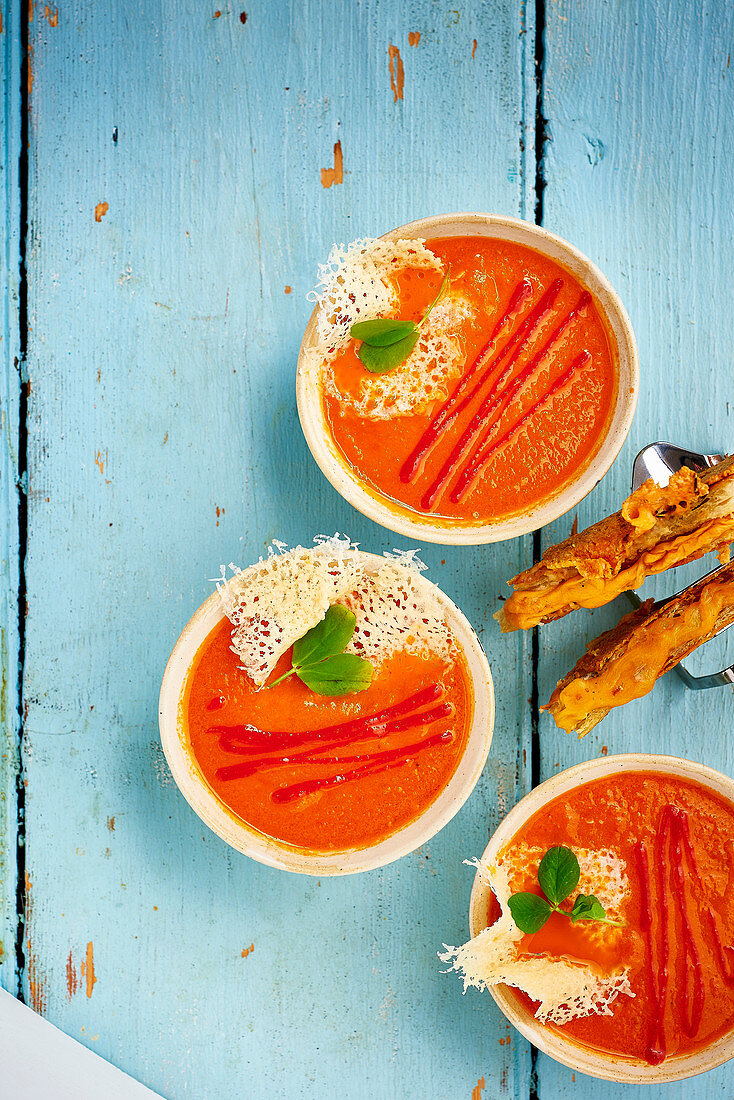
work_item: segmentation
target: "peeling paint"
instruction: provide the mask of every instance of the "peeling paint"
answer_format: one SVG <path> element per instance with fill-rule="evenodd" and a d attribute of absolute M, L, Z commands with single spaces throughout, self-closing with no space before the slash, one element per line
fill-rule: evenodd
<path fill-rule="evenodd" d="M 415 47 L 417 46 L 420 40 L 421 36 L 420 32 L 410 31 L 408 37 L 409 45 Z"/>
<path fill-rule="evenodd" d="M 486 1088 L 485 1079 L 482 1075 L 477 1081 L 477 1085 L 473 1088 L 471 1096 L 471 1100 L 482 1100 L 481 1093 Z"/>
<path fill-rule="evenodd" d="M 32 947 L 30 931 L 26 938 L 28 984 L 30 996 L 30 1005 L 36 1013 L 43 1014 L 46 1008 L 46 983 L 44 975 L 39 968 L 37 959 Z M 24 880 L 25 891 L 26 927 L 30 930 L 33 914 L 32 882 L 26 869 Z"/>
<path fill-rule="evenodd" d="M 104 475 L 106 466 L 108 459 L 108 453 L 106 449 L 104 450 L 97 450 L 95 454 L 95 464 L 99 470 L 100 474 Z M 107 484 L 110 484 L 109 480 L 107 480 Z"/>
<path fill-rule="evenodd" d="M 110 832 L 115 832 L 115 825 L 116 819 L 115 815 L 107 816 L 106 825 Z"/>
<path fill-rule="evenodd" d="M 43 1015 L 47 1006 L 45 978 L 39 968 L 36 956 L 31 951 L 31 942 L 29 937 L 26 942 L 28 950 L 28 978 L 30 997 L 30 1005 L 36 1013 Z"/>
<path fill-rule="evenodd" d="M 95 973 L 93 954 L 93 943 L 90 941 L 87 945 L 85 958 L 82 962 L 81 967 L 81 975 L 86 981 L 86 997 L 91 998 L 94 986 L 97 981 Z"/>
<path fill-rule="evenodd" d="M 44 15 L 50 27 L 54 28 L 58 27 L 58 7 L 52 9 L 49 5 L 45 5 Z"/>
<path fill-rule="evenodd" d="M 94 216 L 95 222 L 99 223 L 109 210 L 109 204 L 105 201 L 98 203 L 95 207 Z"/>
<path fill-rule="evenodd" d="M 343 183 L 343 155 L 340 139 L 334 145 L 333 149 L 334 161 L 334 168 L 321 169 L 321 181 L 322 187 L 326 188 Z"/>
<path fill-rule="evenodd" d="M 246 958 L 249 954 L 253 953 L 255 948 L 252 942 L 249 947 L 242 949 L 241 956 L 242 958 Z"/>
<path fill-rule="evenodd" d="M 66 977 L 67 999 L 70 1000 L 78 990 L 80 986 L 80 980 L 74 963 L 72 950 L 70 950 L 66 963 Z"/>
<path fill-rule="evenodd" d="M 390 81 L 395 103 L 399 100 L 403 100 L 404 76 L 404 68 L 399 49 L 393 45 L 389 43 L 388 55 L 389 53 L 389 63 Z"/>
<path fill-rule="evenodd" d="M 476 53 L 477 47 L 477 38 L 473 39 L 472 52 L 471 57 L 472 55 L 472 59 L 474 59 Z"/>

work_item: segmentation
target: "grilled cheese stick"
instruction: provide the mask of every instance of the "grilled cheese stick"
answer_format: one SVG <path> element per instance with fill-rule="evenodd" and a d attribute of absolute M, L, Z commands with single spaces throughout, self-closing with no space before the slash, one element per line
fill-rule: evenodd
<path fill-rule="evenodd" d="M 694 560 L 714 550 L 727 562 L 729 545 L 734 539 L 734 456 L 699 474 L 685 467 L 672 475 L 667 486 L 661 488 L 651 478 L 629 496 L 618 513 L 548 549 L 539 563 L 510 580 L 513 592 L 496 616 L 504 632 L 528 628 L 560 618 L 579 607 L 594 608 L 608 603 L 623 592 L 638 588 L 647 577 Z"/>
<path fill-rule="evenodd" d="M 724 628 L 734 622 L 734 563 L 730 563 L 691 586 L 678 595 L 656 604 L 650 599 L 624 618 L 613 628 L 590 643 L 585 654 L 567 676 L 559 682 L 546 707 L 560 728 L 584 736 L 613 708 L 649 693 L 659 677 Z"/>

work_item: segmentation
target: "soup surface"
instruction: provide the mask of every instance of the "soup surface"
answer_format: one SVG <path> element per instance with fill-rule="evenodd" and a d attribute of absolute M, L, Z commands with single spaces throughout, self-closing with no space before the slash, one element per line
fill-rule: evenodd
<path fill-rule="evenodd" d="M 231 649 L 231 624 L 225 618 L 208 635 L 195 657 L 184 692 L 183 707 L 191 751 L 208 786 L 233 813 L 259 831 L 294 846 L 324 853 L 372 845 L 413 821 L 441 793 L 455 771 L 465 747 L 472 719 L 473 697 L 468 669 L 461 653 L 450 659 L 399 652 L 385 662 L 366 691 L 334 698 L 316 695 L 293 675 L 272 688 L 256 690 Z M 290 649 L 280 660 L 272 679 L 290 668 Z M 367 719 L 391 709 L 377 728 Z"/>
<path fill-rule="evenodd" d="M 352 340 L 330 367 L 333 385 L 323 387 L 325 414 L 337 446 L 368 490 L 396 506 L 445 520 L 449 525 L 486 523 L 520 513 L 560 492 L 594 456 L 608 430 L 617 393 L 617 356 L 597 305 L 570 273 L 537 251 L 508 241 L 478 237 L 430 239 L 425 245 L 450 267 L 451 292 L 466 297 L 475 311 L 461 326 L 462 374 L 449 385 L 449 403 L 458 386 L 463 386 L 444 413 L 443 427 L 435 421 L 445 403 L 437 402 L 418 414 L 379 419 L 358 413 L 353 402 L 369 375 L 357 356 L 359 342 Z M 441 286 L 441 273 L 405 268 L 396 274 L 400 319 L 418 321 Z M 507 320 L 484 355 L 499 319 Z"/>
<path fill-rule="evenodd" d="M 580 1017 L 555 1030 L 585 1045 L 653 1064 L 707 1045 L 734 1027 L 734 806 L 697 783 L 662 774 L 626 772 L 589 783 L 554 800 L 527 822 L 506 848 L 523 843 L 544 849 L 560 844 L 572 848 L 611 848 L 624 859 L 631 888 L 624 915 L 627 926 L 599 937 L 590 923 L 575 924 L 555 914 L 539 932 L 522 937 L 521 951 L 569 956 L 599 964 L 607 973 L 620 966 L 628 966 L 633 997 L 621 995 L 611 1004 L 612 1015 Z M 538 1006 L 517 989 L 511 992 L 533 1013 Z M 486 924 L 494 923 L 499 910 L 493 896 Z M 524 888 L 538 890 L 534 873 Z"/>

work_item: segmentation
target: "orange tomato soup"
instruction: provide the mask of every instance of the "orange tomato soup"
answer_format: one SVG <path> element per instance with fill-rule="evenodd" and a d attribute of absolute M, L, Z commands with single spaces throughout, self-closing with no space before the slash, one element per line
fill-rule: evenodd
<path fill-rule="evenodd" d="M 600 965 L 607 972 L 626 965 L 634 997 L 620 995 L 611 1003 L 612 1016 L 585 1016 L 553 1030 L 588 1047 L 652 1064 L 702 1048 L 732 1029 L 734 1018 L 734 806 L 697 783 L 664 774 L 626 772 L 589 783 L 554 800 L 531 818 L 507 847 L 522 843 L 546 849 L 559 844 L 575 849 L 612 849 L 624 859 L 631 890 L 624 913 L 626 926 L 601 937 L 590 934 L 593 924 L 575 924 L 555 914 L 540 932 L 522 937 L 521 952 L 564 954 Z M 533 1014 L 538 1006 L 520 991 L 511 991 Z M 497 918 L 497 904 L 493 897 L 486 924 Z M 524 888 L 538 890 L 535 876 Z"/>
<path fill-rule="evenodd" d="M 323 853 L 371 846 L 408 824 L 436 799 L 455 772 L 466 745 L 473 714 L 472 680 L 462 654 L 450 661 L 429 655 L 397 653 L 378 669 L 368 690 L 335 698 L 316 695 L 293 675 L 272 688 L 256 690 L 231 649 L 231 625 L 225 618 L 207 636 L 192 665 L 183 696 L 183 711 L 191 752 L 208 786 L 232 813 L 262 833 L 295 847 Z M 291 668 L 290 649 L 280 660 L 272 679 Z M 382 727 L 370 725 L 369 719 L 388 710 Z M 324 736 L 324 730 L 337 726 L 347 727 Z"/>
<path fill-rule="evenodd" d="M 333 385 L 323 387 L 324 412 L 335 443 L 366 489 L 400 510 L 430 515 L 448 525 L 487 523 L 521 513 L 553 496 L 576 478 L 598 450 L 609 428 L 618 386 L 617 352 L 596 302 L 588 293 L 577 310 L 584 289 L 568 271 L 535 250 L 503 240 L 474 237 L 431 239 L 425 245 L 451 269 L 451 291 L 468 298 L 476 313 L 459 331 L 463 350 L 462 374 L 449 383 L 449 399 L 463 379 L 465 388 L 457 395 L 456 405 L 471 397 L 452 422 L 448 422 L 411 472 L 406 467 L 444 403 L 439 400 L 420 414 L 380 419 L 362 415 L 344 398 L 358 398 L 362 383 L 371 377 L 357 357 L 359 342 L 352 340 L 331 366 Z M 394 277 L 399 298 L 399 318 L 418 321 L 439 289 L 443 276 L 433 271 L 404 269 Z M 463 485 L 463 498 L 454 500 L 465 465 L 487 447 L 491 450 L 471 482 Z M 525 290 L 486 355 L 482 355 L 495 328 L 523 285 Z M 509 403 L 481 411 L 492 389 Z M 549 305 L 533 328 L 531 314 L 548 296 Z M 541 351 L 564 320 L 566 324 L 544 356 Z M 469 442 L 457 459 L 451 459 L 462 436 Z M 454 471 L 437 487 L 447 463 Z M 466 435 L 477 415 L 476 436 Z M 528 326 L 527 341 L 522 340 L 526 320 Z"/>

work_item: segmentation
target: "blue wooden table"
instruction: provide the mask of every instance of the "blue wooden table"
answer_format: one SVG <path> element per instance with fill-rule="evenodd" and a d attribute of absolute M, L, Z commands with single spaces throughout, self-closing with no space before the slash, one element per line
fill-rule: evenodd
<path fill-rule="evenodd" d="M 157 738 L 157 692 L 169 648 L 224 562 L 251 563 L 274 536 L 294 544 L 339 529 L 375 552 L 408 544 L 359 516 L 328 485 L 307 453 L 294 408 L 294 369 L 315 272 L 333 242 L 377 234 L 422 215 L 455 210 L 493 211 L 536 220 L 572 241 L 600 265 L 627 304 L 640 346 L 642 387 L 632 434 L 612 471 L 578 510 L 582 526 L 616 507 L 629 486 L 631 459 L 642 444 L 661 437 L 703 450 L 732 450 L 734 107 L 734 9 L 723 0 L 492 0 L 445 0 L 211 0 L 2 1 L 4 246 L 0 252 L 5 303 L 1 322 L 2 722 L 0 837 L 2 984 L 71 1035 L 169 1098 L 329 1097 L 556 1100 L 592 1090 L 600 1100 L 628 1097 L 631 1089 L 583 1080 L 530 1049 L 484 996 L 441 974 L 435 950 L 465 937 L 471 873 L 461 860 L 479 854 L 500 818 L 535 781 L 606 750 L 678 752 L 733 774 L 730 691 L 693 694 L 673 675 L 577 743 L 536 710 L 590 638 L 621 613 L 617 606 L 548 626 L 538 637 L 501 636 L 491 616 L 507 577 L 533 559 L 533 538 L 480 549 L 423 548 L 432 576 L 473 620 L 492 663 L 498 699 L 496 735 L 484 776 L 466 806 L 431 844 L 381 872 L 321 882 L 266 869 L 230 850 L 197 820 L 171 781 Z M 664 1099 L 734 1094 L 731 1065 L 694 1082 L 659 1089 Z M 543 542 L 568 533 L 568 517 L 540 535 Z"/>

